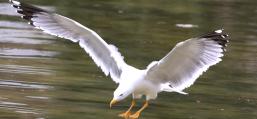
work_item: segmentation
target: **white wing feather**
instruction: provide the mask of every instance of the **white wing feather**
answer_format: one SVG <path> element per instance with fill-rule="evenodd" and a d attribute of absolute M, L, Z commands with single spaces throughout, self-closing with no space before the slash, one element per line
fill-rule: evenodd
<path fill-rule="evenodd" d="M 110 75 L 115 82 L 118 83 L 121 75 L 123 66 L 127 64 L 123 61 L 123 58 L 116 47 L 112 45 L 107 44 L 97 33 L 90 29 L 73 20 L 63 16 L 53 13 L 48 12 L 44 10 L 18 1 L 10 0 L 10 2 L 12 2 L 14 7 L 17 8 L 17 12 L 21 14 L 23 14 L 23 18 L 29 21 L 31 25 L 35 26 L 37 28 L 42 30 L 46 33 L 70 40 L 74 42 L 79 42 L 79 45 L 91 56 L 93 60 L 102 70 L 105 74 L 106 75 Z"/>
<path fill-rule="evenodd" d="M 211 66 L 216 64 L 221 61 L 221 57 L 223 56 L 223 51 L 225 46 L 228 41 L 225 39 L 227 35 L 222 33 L 222 30 L 217 30 L 217 31 L 198 38 L 193 38 L 177 44 L 174 49 L 158 62 L 155 62 L 149 65 L 147 75 L 149 79 L 161 84 L 164 91 L 172 91 L 179 92 L 193 84 L 197 78 Z M 167 90 L 167 85 L 171 89 Z"/>

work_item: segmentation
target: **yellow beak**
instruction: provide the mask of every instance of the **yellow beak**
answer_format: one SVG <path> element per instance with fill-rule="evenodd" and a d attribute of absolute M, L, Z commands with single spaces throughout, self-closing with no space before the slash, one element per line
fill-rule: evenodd
<path fill-rule="evenodd" d="M 112 108 L 112 105 L 116 104 L 118 101 L 113 99 L 110 103 L 110 108 Z"/>

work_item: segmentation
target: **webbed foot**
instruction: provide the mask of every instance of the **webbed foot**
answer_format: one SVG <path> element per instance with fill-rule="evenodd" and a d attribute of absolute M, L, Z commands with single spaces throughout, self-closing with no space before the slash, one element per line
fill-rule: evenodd
<path fill-rule="evenodd" d="M 131 114 L 131 112 L 130 111 L 126 111 L 126 112 L 120 114 L 117 116 L 121 117 L 125 119 L 129 119 L 129 118 Z"/>
<path fill-rule="evenodd" d="M 141 112 L 137 111 L 139 112 L 134 113 L 134 114 L 129 116 L 129 118 L 134 119 L 138 119 L 140 115 Z"/>

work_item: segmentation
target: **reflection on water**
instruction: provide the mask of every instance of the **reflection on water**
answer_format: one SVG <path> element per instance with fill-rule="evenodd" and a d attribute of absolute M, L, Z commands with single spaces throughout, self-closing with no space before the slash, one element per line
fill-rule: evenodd
<path fill-rule="evenodd" d="M 186 28 L 191 28 L 198 27 L 198 25 L 188 24 L 176 24 L 177 27 Z"/>
<path fill-rule="evenodd" d="M 50 56 L 48 57 L 56 55 L 58 53 L 47 51 L 41 51 L 30 49 L 1 49 L 1 51 L 0 55 L 5 56 L 11 56 L 9 55 L 14 56 L 36 56 L 40 57 L 41 56 L 43 57 Z"/>
<path fill-rule="evenodd" d="M 28 84 L 28 82 L 24 82 L 10 81 L 1 81 L 0 79 L 0 85 L 3 87 L 13 87 L 20 88 L 35 89 L 47 89 L 50 87 L 48 86 L 40 85 L 34 82 L 33 84 Z"/>
<path fill-rule="evenodd" d="M 4 37 L 10 36 L 7 38 L 17 37 L 15 38 L 19 37 L 17 38 L 22 37 L 20 38 L 25 37 L 26 37 L 26 35 L 31 34 L 31 36 L 27 36 L 28 39 L 29 38 L 43 38 L 47 39 L 52 38 L 52 37 L 45 35 L 46 36 L 42 35 L 42 33 L 38 31 L 34 31 L 30 28 L 31 29 L 27 29 L 21 28 L 23 29 L 5 29 L 5 30 L 0 32 L 1 33 L 1 37 L 6 38 Z"/>
<path fill-rule="evenodd" d="M 11 11 L 10 8 L 10 4 L 6 3 L 1 3 L 0 8 L 0 14 L 3 15 L 17 16 L 19 15 L 14 11 Z M 3 2 L 5 1 L 0 1 Z"/>
<path fill-rule="evenodd" d="M 106 1 L 78 0 L 80 1 L 68 0 L 63 1 L 57 0 L 27 0 L 25 1 L 40 5 L 51 11 L 56 11 L 66 16 L 70 17 L 95 30 L 108 42 L 118 46 L 126 61 L 136 67 L 143 68 L 153 60 L 157 60 L 161 58 L 178 42 L 199 34 L 222 27 L 230 34 L 231 41 L 228 47 L 226 55 L 221 63 L 213 67 L 199 79 L 195 85 L 186 90 L 189 94 L 188 96 L 181 95 L 173 93 L 161 93 L 156 101 L 152 101 L 150 107 L 142 114 L 142 119 L 215 119 L 255 119 L 257 116 L 257 67 L 257 21 L 257 10 L 256 6 L 257 2 L 253 0 L 244 1 L 214 0 L 216 1 L 195 0 L 187 1 L 173 0 L 151 1 L 147 0 L 135 1 L 118 1 L 110 0 Z M 78 45 L 65 40 L 53 37 L 33 28 L 19 18 L 14 9 L 4 0 L 0 0 L 0 119 L 68 119 L 72 118 L 83 119 L 117 118 L 117 114 L 127 109 L 129 104 L 129 99 L 119 104 L 110 111 L 108 103 L 112 96 L 113 91 L 117 86 L 98 69 L 89 57 L 80 49 Z"/>
<path fill-rule="evenodd" d="M 17 29 L 31 29 L 31 27 L 27 25 L 26 26 L 24 22 L 19 22 L 5 21 L 0 21 L 0 27 L 11 28 L 15 28 L 11 30 L 17 31 L 15 30 Z M 10 34 L 10 32 L 2 31 L 3 32 L 8 33 L 11 35 L 12 35 L 14 34 Z M 3 34 L 1 35 L 6 35 L 4 34 Z"/>
<path fill-rule="evenodd" d="M 44 35 L 41 31 L 35 30 L 24 22 L 19 21 L 7 20 L 13 16 L 19 16 L 11 7 L 9 3 L 2 3 L 0 6 L 0 12 L 1 16 L 0 27 L 0 38 L 1 36 L 0 45 L 0 83 L 0 111 L 1 113 L 0 118 L 26 118 L 24 119 L 32 118 L 43 119 L 48 116 L 41 117 L 46 113 L 46 110 L 42 110 L 42 104 L 48 102 L 49 98 L 45 93 L 49 90 L 53 90 L 53 87 L 48 84 L 47 82 L 43 82 L 41 79 L 45 78 L 45 76 L 52 76 L 56 73 L 53 70 L 40 66 L 32 64 L 34 59 L 39 63 L 43 61 L 39 61 L 55 56 L 59 54 L 58 52 L 54 51 L 50 51 L 41 47 L 44 45 L 49 45 L 54 43 L 52 36 Z"/>

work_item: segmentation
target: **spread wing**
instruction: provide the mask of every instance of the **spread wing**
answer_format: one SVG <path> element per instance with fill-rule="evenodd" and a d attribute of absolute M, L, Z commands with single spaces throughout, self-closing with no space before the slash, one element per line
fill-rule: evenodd
<path fill-rule="evenodd" d="M 225 47 L 228 42 L 227 38 L 227 34 L 223 33 L 223 30 L 217 30 L 207 34 L 200 37 L 190 39 L 183 42 L 178 43 L 172 51 L 170 52 L 163 58 L 159 61 L 149 65 L 147 75 L 149 79 L 163 84 L 168 84 L 169 87 L 175 91 L 179 92 L 193 84 L 197 78 L 211 66 L 216 64 L 221 61 L 221 57 L 223 57 L 223 52 L 225 51 Z"/>
<path fill-rule="evenodd" d="M 90 29 L 73 20 L 55 13 L 52 13 L 28 4 L 13 0 L 9 0 L 13 5 L 13 7 L 17 8 L 17 12 L 21 14 L 23 19 L 28 20 L 30 24 L 37 28 L 42 30 L 46 33 L 53 35 L 70 40 L 74 42 L 78 42 L 81 47 L 91 56 L 94 61 L 102 70 L 105 74 L 105 75 L 109 75 L 110 73 L 111 78 L 117 83 L 119 82 L 120 76 L 122 72 L 122 67 L 126 64 L 123 59 L 123 58 L 115 46 L 107 44 L 97 33 Z"/>

